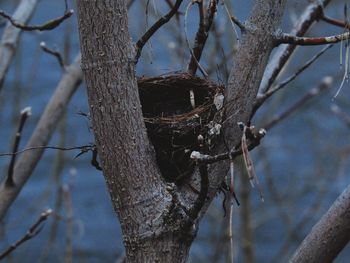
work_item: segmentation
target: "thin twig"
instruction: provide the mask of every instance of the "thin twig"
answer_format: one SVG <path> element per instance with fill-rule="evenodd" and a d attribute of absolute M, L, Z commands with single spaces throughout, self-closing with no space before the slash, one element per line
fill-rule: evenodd
<path fill-rule="evenodd" d="M 206 21 L 203 0 L 198 0 L 200 1 L 192 1 L 190 6 L 191 6 L 195 3 L 197 4 L 198 8 L 198 12 L 199 20 L 198 29 L 196 34 L 194 47 L 192 49 L 190 61 L 188 67 L 188 72 L 194 76 L 197 69 L 197 65 L 199 62 L 201 54 L 201 51 L 200 46 L 203 42 L 204 45 L 206 41 Z M 187 21 L 187 19 L 188 11 L 185 16 Z"/>
<path fill-rule="evenodd" d="M 12 156 L 16 155 L 29 151 L 41 149 L 49 149 L 65 151 L 78 150 L 84 150 L 88 151 L 88 150 L 93 148 L 94 146 L 90 144 L 88 145 L 77 146 L 71 147 L 65 148 L 65 147 L 47 146 L 35 146 L 26 148 L 22 150 L 10 153 L 0 153 L 0 157 L 7 156 Z"/>
<path fill-rule="evenodd" d="M 52 30 L 59 26 L 61 23 L 73 15 L 74 11 L 72 9 L 68 10 L 67 7 L 67 0 L 65 0 L 65 5 L 66 9 L 63 15 L 54 19 L 48 21 L 43 24 L 39 25 L 26 25 L 22 23 L 16 21 L 13 17 L 2 10 L 0 10 L 0 16 L 4 17 L 5 18 L 14 26 L 25 31 L 36 31 L 34 30 L 43 31 Z"/>
<path fill-rule="evenodd" d="M 166 0 L 166 2 L 171 9 L 174 8 L 174 2 L 173 4 L 172 0 Z M 180 17 L 181 13 L 183 16 L 183 13 L 179 11 L 177 13 L 176 11 L 175 17 L 176 15 L 176 20 L 179 21 L 180 21 Z"/>
<path fill-rule="evenodd" d="M 318 95 L 323 91 L 328 88 L 330 88 L 333 80 L 331 77 L 325 77 L 321 82 L 319 86 L 310 90 L 309 92 L 294 104 L 281 114 L 276 116 L 264 126 L 264 129 L 260 129 L 257 134 L 253 134 L 254 136 L 253 138 L 249 138 L 249 142 L 246 147 L 249 151 L 253 149 L 259 145 L 262 138 L 266 135 L 266 131 L 270 129 L 278 123 L 287 117 L 302 106 L 307 102 L 314 97 Z M 199 163 L 211 164 L 214 163 L 232 158 L 233 160 L 242 154 L 242 148 L 232 149 L 231 151 L 223 153 L 213 156 L 202 154 L 195 151 L 191 153 L 191 158 L 196 160 Z"/>
<path fill-rule="evenodd" d="M 191 53 L 191 58 L 188 66 L 188 70 L 190 74 L 195 75 L 198 67 L 198 62 L 199 62 L 209 34 L 209 32 L 213 23 L 214 18 L 217 8 L 217 0 L 211 0 L 207 9 L 207 15 L 205 15 L 203 1 L 197 1 L 199 12 L 199 24 L 195 39 L 195 43 Z"/>
<path fill-rule="evenodd" d="M 231 15 L 230 16 L 231 21 L 239 27 L 241 31 L 245 31 L 246 29 L 245 25 L 237 18 L 235 16 Z M 236 34 L 237 34 L 237 33 L 235 30 Z M 238 38 L 238 35 L 237 36 Z"/>
<path fill-rule="evenodd" d="M 252 111 L 251 118 L 253 117 L 256 112 L 261 106 L 265 101 L 278 91 L 284 87 L 292 81 L 306 69 L 312 64 L 323 54 L 334 45 L 328 45 L 315 55 L 301 67 L 292 75 L 280 83 L 276 85 L 273 89 L 269 89 L 266 93 L 258 95 Z"/>
<path fill-rule="evenodd" d="M 0 153 L 0 157 L 6 156 L 10 156 L 14 157 L 18 154 L 28 151 L 32 150 L 45 149 L 61 150 L 62 151 L 81 150 L 80 151 L 75 157 L 76 158 L 88 152 L 92 152 L 92 157 L 90 162 L 92 166 L 94 166 L 97 170 L 102 171 L 102 168 L 99 163 L 97 159 L 98 153 L 97 148 L 94 144 L 91 144 L 87 145 L 80 146 L 65 148 L 66 147 L 45 146 L 31 147 L 24 149 L 20 151 L 16 151 L 11 153 Z M 12 165 L 12 160 L 15 160 L 12 157 L 11 162 L 9 169 L 9 172 L 6 183 L 9 186 L 14 186 L 13 178 L 12 173 L 13 175 L 14 163 Z"/>
<path fill-rule="evenodd" d="M 72 96 L 79 86 L 82 80 L 82 76 L 83 74 L 80 65 L 80 53 L 71 65 L 68 66 L 57 86 L 41 117 L 28 142 L 26 148 L 41 146 L 46 146 L 48 143 L 60 119 L 64 113 L 67 106 Z M 14 171 L 14 178 L 16 182 L 16 186 L 8 189 L 4 184 L 4 182 L 0 183 L 0 220 L 4 217 L 7 211 L 20 192 L 22 188 L 28 180 L 41 157 L 44 151 L 44 147 L 32 152 L 23 153 L 16 163 Z"/>
<path fill-rule="evenodd" d="M 189 49 L 191 56 L 199 69 L 206 79 L 207 77 L 208 79 L 208 75 L 207 73 L 204 69 L 200 64 L 196 58 L 195 54 L 194 54 L 188 39 L 187 26 L 187 19 L 188 13 L 190 9 L 194 2 L 191 1 L 188 5 L 185 12 L 184 23 L 184 30 L 186 43 Z"/>
<path fill-rule="evenodd" d="M 235 26 L 236 24 L 240 29 L 241 31 L 245 31 L 246 28 L 245 27 L 239 20 L 240 19 L 236 18 L 233 14 L 231 14 L 224 0 L 222 0 L 221 3 L 224 8 L 226 13 L 230 20 L 231 25 L 233 29 L 234 33 L 235 34 L 237 43 L 239 44 L 239 38 L 238 33 Z"/>
<path fill-rule="evenodd" d="M 343 21 L 329 17 L 324 14 L 322 14 L 324 15 L 320 18 L 324 21 L 330 24 L 343 28 L 350 29 L 350 25 Z"/>
<path fill-rule="evenodd" d="M 242 154 L 242 149 L 240 148 L 238 149 L 233 149 L 230 151 L 213 156 L 201 154 L 200 153 L 195 151 L 191 153 L 191 158 L 195 160 L 199 163 L 211 164 L 214 163 L 225 160 L 230 159 L 234 160 L 234 159 Z M 249 143 L 247 146 L 249 151 L 253 149 L 260 144 L 261 139 L 265 136 L 266 132 L 264 129 L 260 129 L 258 133 L 254 134 L 254 138 L 250 138 Z"/>
<path fill-rule="evenodd" d="M 2 32 L 2 36 L 0 42 L 0 54 L 1 52 L 0 61 L 0 92 L 2 89 L 4 80 L 7 74 L 6 74 L 8 70 L 16 52 L 19 43 L 19 39 L 21 35 L 22 31 L 16 28 L 12 25 L 6 21 L 6 27 Z M 37 5 L 39 0 L 35 0 L 29 1 L 25 0 L 21 0 L 12 16 L 14 18 L 22 23 L 27 23 L 34 11 Z"/>
<path fill-rule="evenodd" d="M 92 158 L 90 163 L 92 163 L 90 164 L 96 168 L 96 170 L 102 171 L 102 168 L 97 160 L 98 153 L 97 148 L 96 146 L 93 146 L 91 152 L 92 150 Z"/>
<path fill-rule="evenodd" d="M 287 117 L 291 114 L 298 109 L 299 109 L 307 102 L 314 97 L 318 95 L 323 91 L 331 87 L 331 85 L 333 81 L 332 77 L 325 77 L 321 82 L 319 86 L 312 89 L 305 95 L 295 103 L 286 110 L 280 114 L 274 117 L 265 125 L 264 126 L 266 130 L 268 130 Z"/>
<path fill-rule="evenodd" d="M 43 228 L 42 223 L 47 220 L 50 215 L 52 214 L 52 210 L 50 208 L 42 213 L 41 214 L 37 221 L 32 225 L 24 236 L 9 247 L 6 250 L 0 254 L 0 260 L 4 259 L 7 256 L 11 253 L 18 247 L 23 243 L 29 240 L 39 234 L 42 229 Z"/>
<path fill-rule="evenodd" d="M 137 63 L 142 51 L 142 49 L 147 42 L 159 28 L 160 28 L 166 23 L 177 13 L 180 6 L 183 1 L 184 0 L 177 0 L 173 8 L 164 16 L 163 16 L 149 28 L 147 32 L 137 41 L 136 45 L 136 49 L 135 64 L 137 64 Z"/>
<path fill-rule="evenodd" d="M 16 153 L 18 150 L 19 144 L 21 139 L 22 131 L 26 121 L 31 114 L 31 108 L 29 107 L 25 107 L 21 112 L 21 116 L 18 128 L 17 129 L 15 136 L 15 138 L 12 150 L 11 160 L 9 165 L 7 177 L 6 182 L 6 186 L 14 186 L 15 184 L 13 177 L 14 165 L 15 165 L 16 157 Z"/>
<path fill-rule="evenodd" d="M 65 64 L 63 60 L 63 58 L 60 52 L 54 50 L 47 47 L 45 42 L 41 42 L 40 45 L 41 49 L 45 52 L 49 54 L 54 56 L 57 60 L 62 69 L 66 68 L 65 67 Z"/>
<path fill-rule="evenodd" d="M 278 76 L 282 71 L 294 52 L 297 46 L 295 45 L 285 45 L 278 50 L 266 68 L 264 76 L 260 86 L 260 93 L 264 93 L 269 90 L 271 86 Z M 299 22 L 297 26 L 290 33 L 297 36 L 302 36 L 306 33 L 313 23 L 321 17 L 323 13 L 323 9 L 329 4 L 330 0 L 322 0 L 311 4 L 307 7 L 303 13 L 299 18 Z"/>

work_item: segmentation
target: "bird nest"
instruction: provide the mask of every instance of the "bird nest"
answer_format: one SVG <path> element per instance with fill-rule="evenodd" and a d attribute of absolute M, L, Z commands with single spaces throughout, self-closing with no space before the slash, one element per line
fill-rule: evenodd
<path fill-rule="evenodd" d="M 209 151 L 209 147 L 205 146 L 203 142 L 207 141 L 208 131 L 213 125 L 212 121 L 217 109 L 213 103 L 215 95 L 223 92 L 223 86 L 220 86 L 211 81 L 204 79 L 185 73 L 182 73 L 148 78 L 144 77 L 138 80 L 138 84 L 143 114 L 149 138 L 155 149 L 157 161 L 163 176 L 169 182 L 181 183 L 192 174 L 195 166 L 194 162 L 190 158 L 191 151 Z M 198 142 L 198 136 L 203 139 Z"/>

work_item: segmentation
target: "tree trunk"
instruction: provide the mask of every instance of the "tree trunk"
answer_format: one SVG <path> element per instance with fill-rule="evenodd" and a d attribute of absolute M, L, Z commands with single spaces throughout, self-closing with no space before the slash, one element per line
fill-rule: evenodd
<path fill-rule="evenodd" d="M 231 70 L 225 96 L 225 119 L 223 123 L 224 137 L 226 144 L 222 143 L 218 146 L 216 151 L 219 153 L 227 151 L 227 145 L 231 150 L 239 144 L 242 136 L 242 132 L 237 125 L 238 121 L 247 124 L 256 98 L 260 83 L 270 55 L 275 45 L 275 33 L 280 25 L 286 2 L 286 0 L 266 0 L 268 1 L 256 0 L 249 19 L 245 22 L 245 30 L 242 31 L 242 38 L 238 52 L 234 59 L 234 64 Z M 227 173 L 228 168 L 228 164 L 218 163 L 212 166 L 210 177 L 210 185 L 216 186 L 220 184 Z M 213 196 L 211 191 L 211 197 Z"/>
<path fill-rule="evenodd" d="M 148 139 L 142 115 L 135 73 L 134 56 L 134 47 L 129 36 L 126 3 L 121 1 L 81 0 L 77 2 L 82 60 L 82 67 L 86 81 L 93 128 L 105 178 L 114 207 L 118 215 L 121 224 L 126 251 L 127 261 L 134 262 L 185 262 L 194 234 L 182 233 L 180 224 L 172 224 L 164 221 L 173 215 L 172 197 L 162 179 L 156 163 L 154 151 Z"/>
<path fill-rule="evenodd" d="M 120 220 L 128 262 L 186 262 L 190 246 L 197 232 L 199 220 L 209 205 L 222 181 L 226 171 L 219 174 L 205 175 L 205 166 L 200 166 L 201 174 L 193 175 L 193 185 L 200 186 L 201 192 L 197 196 L 185 187 L 178 187 L 164 183 L 157 165 L 153 148 L 148 139 L 142 115 L 135 73 L 134 47 L 128 32 L 128 21 L 125 1 L 90 0 L 78 0 L 77 5 L 83 70 L 87 86 L 91 117 L 99 154 L 101 158 L 103 171 L 114 207 Z M 236 145 L 242 134 L 237 128 L 236 122 L 248 120 L 268 58 L 274 45 L 274 33 L 280 22 L 286 0 L 270 1 L 257 0 L 247 24 L 247 29 L 243 35 L 242 44 L 236 59 L 226 94 L 226 108 L 227 120 L 225 124 L 227 138 L 230 145 Z M 209 187 L 208 196 L 201 196 L 202 190 Z"/>
<path fill-rule="evenodd" d="M 236 123 L 241 122 L 247 123 L 253 107 L 262 77 L 266 67 L 272 50 L 275 46 L 275 33 L 280 25 L 286 0 L 266 0 L 268 1 L 257 0 L 254 6 L 247 24 L 246 30 L 242 32 L 243 37 L 229 77 L 228 86 L 225 97 L 226 101 L 226 107 L 225 138 L 228 141 L 231 148 L 237 145 L 241 137 L 241 131 Z"/>

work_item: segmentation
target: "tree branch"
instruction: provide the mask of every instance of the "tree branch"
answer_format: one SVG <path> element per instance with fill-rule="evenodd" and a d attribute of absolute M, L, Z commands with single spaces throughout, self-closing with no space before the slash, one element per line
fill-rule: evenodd
<path fill-rule="evenodd" d="M 226 119 L 224 123 L 224 133 L 225 139 L 229 144 L 230 149 L 239 143 L 241 136 L 241 131 L 237 125 L 238 122 L 248 123 L 249 117 L 253 108 L 253 101 L 255 101 L 261 79 L 269 58 L 270 54 L 274 47 L 274 37 L 268 32 L 275 32 L 280 22 L 284 9 L 285 1 L 275 1 L 270 0 L 266 1 L 256 1 L 254 8 L 248 23 L 252 25 L 257 29 L 253 33 L 248 30 L 242 32 L 243 36 L 237 55 L 235 59 L 235 64 L 231 72 L 228 83 L 225 96 L 225 109 Z"/>
<path fill-rule="evenodd" d="M 343 28 L 350 29 L 350 25 L 343 21 L 329 17 L 324 14 L 323 14 L 321 18 L 324 21 L 332 25 L 333 25 Z"/>
<path fill-rule="evenodd" d="M 199 68 L 199 69 L 206 79 L 208 76 L 208 75 L 204 68 L 201 65 L 198 60 L 197 60 L 192 48 L 189 42 L 187 31 L 187 21 L 188 13 L 192 5 L 197 2 L 192 1 L 188 3 L 185 13 L 184 22 L 184 30 L 186 43 L 189 49 L 191 55 L 191 59 L 192 57 L 195 64 L 196 62 L 196 67 Z M 201 9 L 199 9 L 200 14 L 200 18 L 201 17 L 204 17 L 203 12 L 202 14 Z M 200 19 L 200 24 L 203 19 L 201 18 Z M 201 3 L 202 1 L 199 2 Z M 200 4 L 198 5 L 201 6 Z"/>
<path fill-rule="evenodd" d="M 65 64 L 62 56 L 61 53 L 55 50 L 51 49 L 48 47 L 47 46 L 45 42 L 41 42 L 40 45 L 41 49 L 48 54 L 49 54 L 55 57 L 57 60 L 60 66 L 64 71 L 65 68 Z"/>
<path fill-rule="evenodd" d="M 191 53 L 191 58 L 188 66 L 188 70 L 190 74 L 195 75 L 198 67 L 198 62 L 199 62 L 209 34 L 217 8 L 217 0 L 211 0 L 207 9 L 207 13 L 205 16 L 204 10 L 203 1 L 197 2 L 199 10 L 199 15 L 200 19 L 197 34 L 196 32 L 195 43 Z"/>
<path fill-rule="evenodd" d="M 350 184 L 333 204 L 327 212 L 313 228 L 301 244 L 289 261 L 291 263 L 316 263 L 320 262 L 327 263 L 331 263 L 350 240 Z"/>
<path fill-rule="evenodd" d="M 149 28 L 145 34 L 137 41 L 136 46 L 135 64 L 137 64 L 138 60 L 141 55 L 142 49 L 147 42 L 153 35 L 153 34 L 165 24 L 177 13 L 180 6 L 183 1 L 184 0 L 176 0 L 176 3 L 175 3 L 173 8 L 164 16 L 163 16 Z"/>
<path fill-rule="evenodd" d="M 62 116 L 67 105 L 70 99 L 78 87 L 82 80 L 82 73 L 80 67 L 80 55 L 78 55 L 73 63 L 69 66 L 68 66 L 66 71 L 63 75 L 55 91 L 45 109 L 29 141 L 25 147 L 28 148 L 42 146 L 46 146 L 50 139 L 58 122 Z M 44 147 L 33 151 L 23 153 L 15 166 L 14 171 L 13 178 L 16 183 L 15 187 L 7 187 L 3 181 L 0 185 L 0 219 L 3 218 L 11 204 L 16 198 L 24 185 L 29 178 L 40 159 L 44 151 Z"/>
<path fill-rule="evenodd" d="M 15 152 L 7 153 L 0 153 L 0 157 L 6 156 L 10 156 L 17 155 L 23 153 L 27 151 L 31 151 L 41 149 L 48 149 L 64 151 L 80 150 L 81 151 L 75 158 L 79 157 L 82 153 L 84 153 L 88 151 L 93 151 L 93 149 L 95 146 L 91 144 L 87 144 L 89 145 L 76 146 L 72 147 L 66 147 L 48 146 L 35 146 L 23 149 Z"/>
<path fill-rule="evenodd" d="M 325 45 L 333 43 L 337 43 L 341 41 L 349 39 L 350 33 L 346 32 L 341 34 L 331 36 L 323 37 L 299 37 L 287 34 L 282 34 L 277 36 L 276 39 L 276 45 L 283 44 L 289 44 L 305 46 L 316 45 Z"/>
<path fill-rule="evenodd" d="M 295 111 L 299 109 L 312 98 L 318 95 L 323 91 L 331 87 L 333 80 L 331 77 L 325 77 L 321 82 L 318 87 L 313 88 L 306 94 L 286 110 L 280 114 L 275 116 L 266 124 L 264 126 L 267 131 L 271 129 L 274 126 L 281 121 L 286 118 Z"/>
<path fill-rule="evenodd" d="M 40 25 L 26 25 L 23 23 L 19 22 L 14 18 L 13 17 L 2 10 L 0 10 L 0 16 L 1 16 L 7 19 L 13 26 L 26 31 L 35 31 L 33 30 L 43 31 L 52 30 L 59 26 L 61 23 L 73 15 L 74 11 L 72 10 L 67 10 L 66 8 L 64 15 L 48 21 Z"/>
<path fill-rule="evenodd" d="M 10 23 L 8 23 L 3 33 L 1 41 L 0 50 L 0 92 L 2 89 L 3 83 L 7 72 L 17 48 L 18 43 L 22 30 L 14 26 Z M 18 6 L 12 17 L 17 21 L 21 23 L 25 23 L 29 20 L 35 9 L 38 3 L 38 0 L 22 0 Z"/>
<path fill-rule="evenodd" d="M 37 221 L 32 225 L 24 236 L 9 247 L 3 252 L 0 255 L 0 260 L 4 259 L 6 257 L 22 244 L 27 241 L 39 234 L 42 229 L 42 225 L 48 218 L 52 213 L 52 209 L 48 209 L 42 213 L 41 214 Z"/>
<path fill-rule="evenodd" d="M 196 151 L 192 152 L 191 154 L 191 158 L 195 160 L 200 164 L 212 164 L 221 161 L 231 159 L 229 160 L 234 160 L 235 158 L 243 154 L 242 148 L 237 149 L 233 148 L 231 151 L 218 154 L 214 156 L 206 155 L 207 154 L 202 154 Z M 255 136 L 251 138 L 250 138 L 247 150 L 251 151 L 252 150 L 259 145 L 261 140 L 266 134 L 266 133 L 265 129 L 260 129 L 258 133 L 253 135 Z"/>
<path fill-rule="evenodd" d="M 296 45 L 286 45 L 280 47 L 269 62 L 265 70 L 264 76 L 260 84 L 259 93 L 262 94 L 266 92 L 269 89 L 289 60 L 291 56 L 297 47 Z M 296 27 L 292 30 L 291 34 L 297 36 L 303 36 L 307 32 L 314 22 L 318 20 L 323 14 L 323 10 L 332 0 L 321 0 L 316 2 L 309 5 L 304 12 L 297 21 L 300 21 Z"/>
<path fill-rule="evenodd" d="M 9 165 L 7 177 L 6 181 L 6 185 L 11 187 L 15 185 L 15 183 L 13 177 L 14 168 L 16 157 L 16 153 L 18 150 L 19 145 L 21 138 L 23 128 L 25 123 L 27 119 L 31 114 L 31 109 L 32 108 L 28 107 L 21 111 L 21 116 L 20 120 L 19 125 L 16 132 L 12 152 L 15 153 L 11 156 L 11 160 Z"/>
<path fill-rule="evenodd" d="M 272 89 L 267 90 L 264 94 L 258 94 L 252 113 L 251 118 L 252 118 L 258 109 L 262 106 L 265 101 L 278 91 L 283 88 L 292 81 L 300 74 L 312 64 L 325 52 L 330 48 L 332 47 L 332 45 L 328 45 L 315 55 L 300 68 L 292 75 L 285 80 L 278 84 Z"/>
<path fill-rule="evenodd" d="M 246 30 L 246 26 L 237 18 L 233 15 L 230 15 L 230 18 L 233 23 L 239 27 L 241 31 L 245 31 Z M 225 7 L 227 10 L 226 4 Z"/>
<path fill-rule="evenodd" d="M 251 151 L 260 144 L 261 139 L 265 136 L 266 132 L 276 125 L 278 123 L 286 118 L 291 114 L 302 107 L 303 105 L 326 89 L 331 87 L 332 81 L 332 77 L 325 77 L 322 81 L 318 87 L 312 89 L 295 103 L 282 113 L 273 117 L 269 122 L 265 124 L 263 129 L 260 129 L 258 133 L 251 136 L 248 145 L 247 150 Z M 231 151 L 222 153 L 212 156 L 199 153 L 195 151 L 191 153 L 191 158 L 197 161 L 198 163 L 211 164 L 225 160 L 231 159 L 233 160 L 238 156 L 242 155 L 242 148 L 237 149 L 233 148 Z"/>

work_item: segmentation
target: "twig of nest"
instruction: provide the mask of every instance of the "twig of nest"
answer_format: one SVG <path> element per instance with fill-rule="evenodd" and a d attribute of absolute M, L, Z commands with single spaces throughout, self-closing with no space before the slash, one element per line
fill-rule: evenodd
<path fill-rule="evenodd" d="M 149 137 L 155 149 L 158 164 L 165 179 L 170 182 L 181 183 L 192 174 L 195 166 L 194 162 L 190 158 L 191 151 L 209 151 L 210 146 L 198 141 L 198 136 L 201 136 L 205 142 L 211 141 L 213 133 L 213 127 L 218 127 L 218 124 L 213 123 L 214 116 L 217 112 L 217 108 L 214 104 L 214 97 L 218 94 L 222 94 L 224 87 L 216 84 L 214 82 L 184 73 L 173 74 L 148 78 L 144 77 L 139 79 L 138 82 L 140 97 L 145 122 Z"/>

